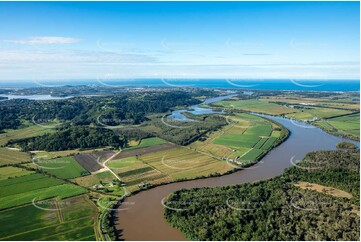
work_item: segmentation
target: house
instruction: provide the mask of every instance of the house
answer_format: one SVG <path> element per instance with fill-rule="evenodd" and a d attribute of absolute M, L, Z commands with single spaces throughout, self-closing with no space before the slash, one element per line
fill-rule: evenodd
<path fill-rule="evenodd" d="M 95 189 L 103 188 L 104 186 L 101 184 L 96 184 L 92 187 Z"/>
<path fill-rule="evenodd" d="M 143 182 L 138 185 L 140 188 L 145 188 L 150 185 L 148 182 Z"/>

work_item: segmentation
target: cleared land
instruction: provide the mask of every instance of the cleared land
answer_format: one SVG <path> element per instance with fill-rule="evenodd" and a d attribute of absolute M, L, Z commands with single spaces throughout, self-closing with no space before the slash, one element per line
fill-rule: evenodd
<path fill-rule="evenodd" d="M 294 118 L 300 120 L 310 120 L 316 118 L 328 118 L 340 115 L 351 113 L 355 110 L 353 109 L 341 109 L 340 107 L 336 106 L 338 108 L 332 108 L 336 105 L 327 106 L 326 105 L 322 106 L 314 105 L 315 103 L 304 101 L 304 104 L 302 101 L 279 99 L 281 100 L 273 99 L 253 99 L 249 100 L 223 101 L 215 103 L 215 105 L 252 112 L 256 112 L 274 115 L 285 115 L 290 118 Z M 352 106 L 352 108 L 356 108 L 358 106 Z M 297 108 L 294 107 L 297 105 Z"/>
<path fill-rule="evenodd" d="M 166 143 L 166 144 L 150 146 L 150 147 L 141 148 L 133 150 L 125 151 L 123 151 L 117 155 L 114 159 L 119 159 L 133 156 L 145 154 L 159 151 L 171 149 L 177 147 L 177 145 L 169 143 Z"/>
<path fill-rule="evenodd" d="M 272 147 L 277 140 L 281 136 L 281 131 L 275 130 L 276 125 L 258 116 L 247 114 L 239 114 L 228 119 L 231 120 L 230 127 L 216 137 L 213 137 L 213 143 L 219 145 L 229 147 L 232 151 L 227 158 L 231 159 L 230 162 L 235 162 L 240 165 L 243 164 L 247 164 L 255 161 Z"/>
<path fill-rule="evenodd" d="M 27 175 L 10 179 L 0 180 L 0 209 L 3 209 L 17 206 L 29 203 L 34 199 L 39 200 L 55 197 L 64 198 L 84 193 L 87 191 L 80 187 L 75 186 L 70 184 L 66 184 L 61 180 L 53 178 L 50 178 L 41 174 L 31 174 Z"/>
<path fill-rule="evenodd" d="M 184 147 L 179 147 L 172 145 L 173 149 L 169 149 L 149 153 L 149 152 L 135 156 L 118 159 L 108 162 L 108 166 L 119 175 L 119 176 L 126 185 L 129 191 L 139 190 L 139 184 L 145 182 L 151 184 L 158 184 L 164 182 L 168 182 L 180 179 L 186 179 L 209 175 L 215 173 L 224 173 L 234 168 L 227 163 L 228 162 L 218 160 L 212 157 Z"/>
<path fill-rule="evenodd" d="M 331 134 L 344 136 L 357 140 L 360 136 L 360 132 L 359 125 L 360 121 L 359 117 L 359 113 L 353 114 L 360 111 L 359 101 L 355 98 L 351 98 L 350 94 L 339 94 L 323 96 L 319 98 L 314 97 L 310 98 L 301 96 L 304 94 L 294 93 L 292 95 L 264 96 L 258 99 L 244 100 L 231 100 L 218 102 L 214 104 L 228 108 L 253 112 L 257 112 L 274 115 L 284 115 L 287 117 L 302 121 L 308 121 L 322 128 Z M 233 140 L 233 137 L 228 137 L 228 139 Z"/>
<path fill-rule="evenodd" d="M 62 184 L 60 185 L 54 186 L 35 190 L 21 193 L 13 195 L 0 198 L 0 209 L 10 208 L 30 203 L 35 199 L 38 200 L 42 200 L 50 198 L 57 197 L 61 199 L 85 193 L 88 191 L 80 187 L 68 184 Z"/>
<path fill-rule="evenodd" d="M 353 136 L 359 137 L 360 135 L 360 114 L 354 114 L 346 116 L 345 116 L 329 119 L 327 120 L 331 125 L 339 130 L 348 134 L 355 135 Z"/>
<path fill-rule="evenodd" d="M 4 167 L 0 168 L 0 180 L 10 179 L 12 178 L 19 177 L 35 173 L 33 171 L 29 171 L 25 169 L 15 167 L 7 166 L 8 167 Z"/>
<path fill-rule="evenodd" d="M 32 125 L 29 127 L 13 130 L 6 130 L 5 129 L 6 133 L 0 134 L 0 145 L 4 145 L 10 140 L 20 139 L 25 138 L 33 137 L 43 135 L 47 133 L 55 132 L 54 131 L 54 129 L 52 129 L 41 127 L 37 125 Z"/>
<path fill-rule="evenodd" d="M 136 157 L 132 156 L 134 157 L 130 157 L 114 160 L 108 162 L 107 165 L 109 168 L 113 168 L 117 169 L 122 168 L 134 166 L 138 164 L 139 164 L 139 162 Z"/>
<path fill-rule="evenodd" d="M 201 176 L 205 176 L 214 173 L 224 173 L 228 171 L 232 168 L 227 162 L 218 160 L 212 157 L 186 148 L 181 147 L 175 149 L 148 154 L 140 156 L 139 159 L 145 163 L 150 165 L 162 173 L 166 174 L 175 180 L 183 178 L 193 178 Z"/>
<path fill-rule="evenodd" d="M 14 164 L 29 161 L 31 160 L 30 156 L 28 153 L 22 152 L 15 150 L 4 148 L 0 148 L 0 165 L 9 164 Z"/>
<path fill-rule="evenodd" d="M 91 187 L 97 184 L 100 184 L 100 182 L 107 183 L 108 183 L 114 180 L 115 179 L 113 175 L 108 171 L 104 171 L 106 172 L 103 172 L 86 176 L 84 176 L 73 179 L 71 180 L 82 186 L 87 187 Z"/>
<path fill-rule="evenodd" d="M 276 124 L 272 123 L 261 117 L 246 113 L 243 113 L 232 116 L 228 116 L 227 119 L 229 124 L 220 130 L 209 134 L 206 140 L 198 141 L 188 146 L 193 149 L 199 151 L 209 154 L 223 160 L 226 160 L 241 166 L 251 163 L 255 161 L 272 147 L 281 135 L 281 132 Z"/>
<path fill-rule="evenodd" d="M 352 114 L 350 115 L 349 115 L 338 117 L 322 120 L 314 122 L 314 124 L 322 128 L 326 131 L 333 134 L 337 135 L 348 136 L 352 138 L 356 138 L 356 139 L 360 137 L 360 118 L 359 114 Z"/>
<path fill-rule="evenodd" d="M 265 99 L 271 102 L 283 103 L 287 104 L 296 105 L 302 104 L 309 105 L 314 105 L 332 108 L 336 108 L 354 110 L 359 110 L 359 104 L 354 101 L 350 99 L 343 99 L 331 100 L 332 97 L 326 98 L 307 98 L 301 97 L 296 94 L 295 94 L 291 96 L 270 96 L 264 97 L 261 99 Z"/>
<path fill-rule="evenodd" d="M 67 179 L 73 178 L 86 175 L 90 173 L 82 167 L 74 158 L 75 157 L 64 157 L 60 158 L 47 160 L 40 160 L 36 161 L 36 164 L 42 169 L 48 173 L 52 174 L 60 178 Z"/>
<path fill-rule="evenodd" d="M 39 174 L 30 174 L 30 175 L 18 177 L 0 181 L 0 185 L 1 189 L 0 191 L 0 195 L 2 198 L 8 196 L 22 193 L 49 187 L 57 185 L 63 184 L 63 181 L 56 179 L 47 177 L 43 175 Z"/>
<path fill-rule="evenodd" d="M 110 165 L 121 168 L 111 168 L 112 170 L 118 174 L 118 175 L 126 185 L 129 191 L 134 191 L 139 189 L 138 185 L 144 182 L 151 184 L 158 184 L 164 182 L 168 182 L 172 180 L 168 175 L 161 172 L 157 170 L 151 166 L 147 164 L 135 157 L 127 157 L 129 158 L 124 158 L 128 164 L 123 166 L 123 159 L 112 161 Z M 133 159 L 134 162 L 130 163 L 128 159 Z"/>
<path fill-rule="evenodd" d="M 79 155 L 75 155 L 74 157 L 79 164 L 88 171 L 90 172 L 94 172 L 99 170 L 103 168 L 97 161 L 97 158 L 90 154 L 77 154 Z"/>
<path fill-rule="evenodd" d="M 104 152 L 112 152 L 110 151 L 104 151 L 103 152 L 104 148 L 100 148 L 98 149 L 82 150 L 76 149 L 72 150 L 56 151 L 51 152 L 41 151 L 30 151 L 38 157 L 46 157 L 50 159 L 53 158 L 55 158 L 67 156 L 73 156 L 79 154 L 99 153 L 101 154 Z"/>
<path fill-rule="evenodd" d="M 125 149 L 126 150 L 130 150 L 135 149 L 148 147 L 156 145 L 159 145 L 167 143 L 167 142 L 162 139 L 161 139 L 157 137 L 154 137 L 150 138 L 142 139 L 138 145 L 138 143 Z"/>
<path fill-rule="evenodd" d="M 94 224 L 97 214 L 97 209 L 93 203 L 85 196 L 80 196 L 63 200 L 52 199 L 36 203 L 34 205 L 28 205 L 8 210 L 0 211 L 0 240 L 95 240 L 94 229 Z M 43 208 L 52 210 L 45 210 L 37 208 L 36 206 Z"/>
<path fill-rule="evenodd" d="M 294 110 L 297 112 L 290 114 L 285 115 L 290 118 L 294 118 L 300 120 L 307 120 L 315 118 L 321 119 L 326 118 L 328 118 L 340 115 L 348 114 L 352 112 L 353 111 L 348 110 L 344 110 L 328 108 L 314 107 L 306 107 L 308 108 L 298 109 Z"/>
<path fill-rule="evenodd" d="M 323 193 L 336 197 L 347 198 L 349 199 L 353 197 L 352 194 L 349 193 L 336 188 L 325 186 L 313 183 L 304 182 L 300 182 L 296 184 L 293 185 L 302 189 L 307 189 Z"/>
<path fill-rule="evenodd" d="M 272 103 L 268 102 L 267 100 L 257 99 L 250 99 L 252 100 L 248 100 L 226 101 L 222 101 L 214 103 L 214 105 L 221 106 L 228 108 L 236 109 L 253 112 L 257 112 L 261 113 L 277 115 L 290 113 L 294 112 L 294 110 L 290 108 Z"/>

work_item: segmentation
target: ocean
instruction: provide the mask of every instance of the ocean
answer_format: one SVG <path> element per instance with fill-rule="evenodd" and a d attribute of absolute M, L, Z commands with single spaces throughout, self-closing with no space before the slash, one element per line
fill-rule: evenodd
<path fill-rule="evenodd" d="M 239 80 L 235 81 L 230 79 L 201 79 L 195 80 L 189 79 L 185 80 L 159 79 L 135 79 L 133 80 L 101 80 L 76 80 L 56 82 L 56 81 L 41 82 L 19 81 L 0 82 L 0 88 L 15 88 L 38 87 L 54 87 L 68 85 L 72 86 L 85 85 L 106 86 L 115 88 L 120 87 L 132 86 L 133 87 L 189 87 L 212 88 L 236 89 L 251 90 L 280 90 L 325 91 L 342 91 L 346 92 L 353 91 L 360 91 L 360 80 L 288 80 L 284 79 L 280 80 L 276 79 L 252 80 Z"/>

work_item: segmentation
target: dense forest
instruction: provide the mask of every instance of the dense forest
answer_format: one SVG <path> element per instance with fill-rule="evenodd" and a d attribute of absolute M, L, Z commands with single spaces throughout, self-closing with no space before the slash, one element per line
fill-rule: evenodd
<path fill-rule="evenodd" d="M 165 209 L 165 216 L 168 222 L 173 226 L 179 229 L 191 240 L 355 240 L 359 240 L 360 219 L 355 210 L 359 211 L 359 207 L 353 204 L 359 204 L 359 170 L 360 154 L 358 150 L 340 150 L 336 151 L 327 151 L 313 152 L 307 155 L 306 159 L 297 165 L 305 167 L 311 167 L 319 169 L 305 169 L 295 166 L 287 170 L 283 175 L 269 180 L 233 186 L 213 188 L 202 188 L 178 191 L 171 195 L 166 204 L 173 208 L 183 209 L 179 210 Z M 344 198 L 339 198 L 309 189 L 302 189 L 293 185 L 301 181 L 317 183 L 321 185 L 329 186 L 350 192 L 354 196 L 351 200 Z"/>
<path fill-rule="evenodd" d="M 19 145 L 23 151 L 38 150 L 55 151 L 77 149 L 96 148 L 100 147 L 111 146 L 115 148 L 123 147 L 125 141 L 122 139 L 111 130 L 103 128 L 94 128 L 78 126 L 71 126 L 73 127 L 63 128 L 58 131 L 58 132 L 36 137 L 13 141 L 9 141 L 7 145 L 11 145 L 15 143 L 19 144 Z"/>
<path fill-rule="evenodd" d="M 356 145 L 352 143 L 348 142 L 341 142 L 337 144 L 337 148 L 342 149 L 357 149 Z"/>
<path fill-rule="evenodd" d="M 165 125 L 158 113 L 166 113 L 175 108 L 198 104 L 206 97 L 215 93 L 205 90 L 191 89 L 193 90 L 180 90 L 164 91 L 126 92 L 110 96 L 77 97 L 68 99 L 40 101 L 22 99 L 14 100 L 8 100 L 0 104 L 0 133 L 7 129 L 14 129 L 26 126 L 30 122 L 46 126 L 48 124 L 55 129 L 56 133 L 34 137 L 8 141 L 6 145 L 18 144 L 23 151 L 35 150 L 41 150 L 54 151 L 79 148 L 94 148 L 104 146 L 123 147 L 130 140 L 139 140 L 150 137 L 157 136 L 169 141 L 182 145 L 189 144 L 208 132 L 218 129 L 227 124 L 224 118 L 212 115 L 194 116 L 193 118 L 203 122 L 188 122 L 189 127 L 181 129 Z M 178 122 L 181 127 L 185 123 L 168 119 L 168 122 Z M 99 128 L 112 128 L 107 130 Z M 99 127 L 97 129 L 89 127 Z"/>
<path fill-rule="evenodd" d="M 187 122 L 164 118 L 159 117 L 152 120 L 151 125 L 156 128 L 152 128 L 154 134 L 159 137 L 168 141 L 181 145 L 187 145 L 197 140 L 204 136 L 208 132 L 217 130 L 223 126 L 227 125 L 227 121 L 224 117 L 216 115 L 193 115 L 189 113 L 184 114 L 194 121 Z"/>
<path fill-rule="evenodd" d="M 11 110 L 9 110 L 6 115 L 0 112 L 0 133 L 4 133 L 4 129 L 11 129 L 19 127 L 21 125 L 21 121 L 19 120 L 17 115 L 15 111 Z M 0 110 L 2 110 L 1 107 Z"/>
<path fill-rule="evenodd" d="M 34 121 L 37 123 L 43 123 L 55 121 L 62 123 L 71 123 L 74 125 L 85 125 L 94 124 L 100 126 L 108 125 L 133 124 L 138 124 L 146 120 L 146 115 L 153 113 L 164 113 L 177 106 L 192 105 L 200 103 L 195 97 L 204 95 L 202 91 L 187 92 L 185 91 L 174 91 L 172 92 L 153 92 L 135 93 L 129 92 L 115 96 L 85 97 L 78 97 L 69 99 L 40 101 L 28 100 L 21 99 L 15 100 L 9 100 L 5 102 L 0 102 L 0 130 L 9 129 L 15 129 L 20 126 L 22 120 Z"/>

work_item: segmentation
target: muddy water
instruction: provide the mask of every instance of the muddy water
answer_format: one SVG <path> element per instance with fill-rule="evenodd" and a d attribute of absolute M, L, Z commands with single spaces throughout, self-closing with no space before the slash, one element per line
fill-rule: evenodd
<path fill-rule="evenodd" d="M 118 239 L 129 240 L 187 240 L 182 233 L 168 224 L 163 216 L 163 207 L 160 201 L 170 193 L 183 188 L 212 187 L 229 185 L 255 181 L 274 177 L 281 174 L 284 169 L 291 166 L 291 158 L 294 161 L 301 159 L 310 151 L 335 149 L 338 142 L 349 140 L 336 137 L 328 134 L 320 129 L 308 124 L 292 121 L 288 119 L 266 116 L 269 118 L 278 122 L 291 131 L 291 135 L 286 141 L 266 155 L 259 163 L 252 167 L 225 176 L 189 181 L 175 183 L 161 186 L 145 191 L 139 193 L 126 199 L 124 203 L 116 213 L 116 225 L 119 230 L 122 230 L 122 236 Z"/>

